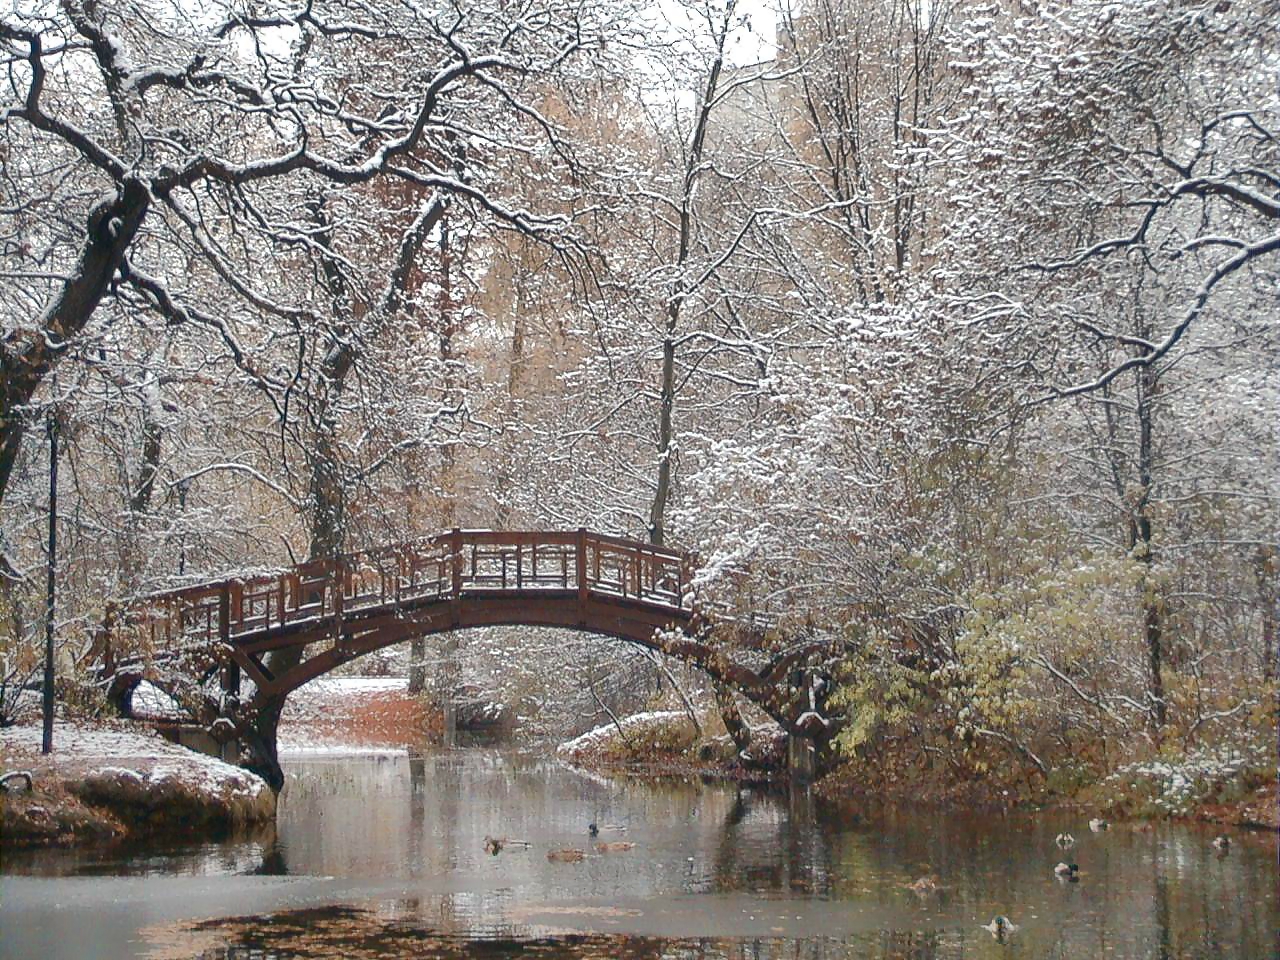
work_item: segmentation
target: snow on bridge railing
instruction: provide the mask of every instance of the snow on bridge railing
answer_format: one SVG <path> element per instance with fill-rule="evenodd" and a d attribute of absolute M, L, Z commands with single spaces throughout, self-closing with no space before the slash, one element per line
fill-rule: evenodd
<path fill-rule="evenodd" d="M 492 592 L 521 591 L 575 591 L 580 604 L 593 592 L 688 612 L 689 559 L 685 554 L 637 541 L 589 532 L 458 530 L 405 543 L 348 554 L 332 560 L 312 561 L 275 574 L 230 579 L 151 595 L 108 613 L 99 656 L 109 659 L 139 645 L 152 650 L 193 642 L 227 642 L 233 638 L 268 634 L 297 624 L 363 612 Z"/>

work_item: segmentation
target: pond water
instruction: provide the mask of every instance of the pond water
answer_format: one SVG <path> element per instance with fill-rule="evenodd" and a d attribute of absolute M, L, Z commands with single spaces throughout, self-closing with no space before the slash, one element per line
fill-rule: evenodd
<path fill-rule="evenodd" d="M 118 851 L 60 851 L 7 855 L 0 876 L 0 957 L 63 958 L 489 957 L 826 958 L 1127 958 L 1256 960 L 1278 955 L 1277 845 L 1275 835 L 1236 833 L 1225 857 L 1211 847 L 1212 831 L 1189 827 L 1121 825 L 1091 834 L 1084 815 L 1050 814 L 1031 819 L 898 812 L 861 820 L 827 813 L 804 794 L 770 794 L 719 783 L 607 779 L 513 752 L 465 748 L 419 756 L 298 759 L 285 763 L 288 782 L 276 826 L 216 843 L 191 841 Z M 1080 864 L 1078 883 L 1057 879 L 1052 867 L 1062 859 Z M 1017 927 L 999 938 L 981 927 L 999 914 Z M 548 850 L 584 850 L 580 862 L 549 861 Z M 1065 855 L 1053 842 L 1061 829 L 1075 834 L 1076 846 Z M 510 840 L 496 856 L 484 848 L 487 835 Z M 935 878 L 936 889 L 917 892 L 907 886 L 923 877 Z M 635 844 L 625 851 L 597 852 L 600 841 Z"/>

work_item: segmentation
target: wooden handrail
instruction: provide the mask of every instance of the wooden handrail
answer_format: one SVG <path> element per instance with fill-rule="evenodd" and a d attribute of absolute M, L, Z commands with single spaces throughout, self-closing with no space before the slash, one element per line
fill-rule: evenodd
<path fill-rule="evenodd" d="M 184 637 L 229 643 L 234 636 L 279 630 L 299 622 L 332 619 L 337 632 L 344 618 L 409 602 L 460 601 L 464 593 L 478 592 L 571 590 L 584 610 L 592 592 L 687 613 L 688 603 L 684 595 L 690 563 L 688 555 L 648 543 L 587 531 L 504 531 L 456 529 L 450 532 L 397 544 L 345 554 L 331 560 L 310 561 L 270 575 L 232 578 L 149 595 L 118 611 L 107 633 L 132 627 L 151 637 L 153 643 L 172 643 Z"/>

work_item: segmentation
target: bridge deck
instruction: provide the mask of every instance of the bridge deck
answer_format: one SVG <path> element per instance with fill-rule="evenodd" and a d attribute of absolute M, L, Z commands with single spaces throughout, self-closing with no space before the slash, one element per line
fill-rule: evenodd
<path fill-rule="evenodd" d="M 170 672 L 187 674 L 200 685 L 220 674 L 221 696 L 194 700 L 193 713 L 215 728 L 245 731 L 254 717 L 276 715 L 291 690 L 364 654 L 408 639 L 470 627 L 522 625 L 578 629 L 619 638 L 689 663 L 738 691 L 785 724 L 813 707 L 789 687 L 791 671 L 817 649 L 811 642 L 774 650 L 768 623 L 755 617 L 744 623 L 696 609 L 690 586 L 693 561 L 683 553 L 581 529 L 570 532 L 461 530 L 259 576 L 235 578 L 152 595 L 109 612 L 89 658 L 111 682 L 108 694 L 126 709 L 129 691 L 164 662 Z M 726 654 L 727 646 L 767 658 L 757 668 Z M 241 700 L 241 675 L 253 683 L 253 691 Z M 713 622 L 716 642 L 706 640 Z"/>
<path fill-rule="evenodd" d="M 283 634 L 306 634 L 323 625 L 340 634 L 344 622 L 366 620 L 380 613 L 493 594 L 573 598 L 584 608 L 590 596 L 631 601 L 678 619 L 688 618 L 691 604 L 687 595 L 689 563 L 683 554 L 635 541 L 580 530 L 571 532 L 455 530 L 442 535 L 305 564 L 272 575 L 231 579 L 152 595 L 114 616 L 107 629 L 108 648 L 144 646 L 153 652 L 194 644 L 221 642 L 239 647 Z"/>

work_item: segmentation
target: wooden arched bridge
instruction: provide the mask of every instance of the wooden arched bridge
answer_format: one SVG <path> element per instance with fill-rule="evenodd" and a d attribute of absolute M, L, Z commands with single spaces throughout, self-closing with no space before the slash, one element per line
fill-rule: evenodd
<path fill-rule="evenodd" d="M 619 638 L 689 662 L 751 699 L 789 728 L 796 728 L 813 705 L 795 691 L 794 672 L 814 650 L 800 643 L 770 653 L 764 628 L 730 621 L 714 623 L 696 608 L 690 587 L 692 564 L 688 555 L 641 542 L 590 532 L 501 532 L 457 529 L 437 536 L 297 566 L 282 572 L 232 579 L 155 594 L 110 612 L 95 646 L 94 659 L 120 692 L 155 672 L 158 663 L 204 675 L 190 678 L 201 682 L 219 673 L 223 695 L 216 710 L 224 727 L 243 734 L 248 719 L 266 710 L 276 715 L 290 691 L 356 657 L 411 638 L 465 628 L 504 625 L 571 628 Z M 729 654 L 753 651 L 750 665 Z M 241 705 L 242 679 L 252 681 Z M 274 764 L 274 741 L 266 747 Z"/>

